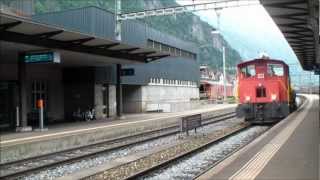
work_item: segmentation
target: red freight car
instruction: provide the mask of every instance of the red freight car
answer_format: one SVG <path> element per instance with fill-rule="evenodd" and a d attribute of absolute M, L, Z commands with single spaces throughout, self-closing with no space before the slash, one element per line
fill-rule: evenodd
<path fill-rule="evenodd" d="M 280 119 L 287 116 L 290 112 L 295 109 L 295 93 L 293 92 L 290 84 L 289 69 L 288 65 L 279 60 L 273 60 L 265 58 L 256 59 L 238 64 L 237 69 L 237 87 L 239 103 L 237 109 L 237 113 L 238 117 L 245 117 L 245 120 L 255 123 L 269 123 L 276 122 Z"/>
<path fill-rule="evenodd" d="M 200 94 L 201 96 L 211 100 L 223 99 L 224 93 L 224 86 L 223 82 L 218 81 L 206 80 L 201 80 L 200 90 Z M 228 96 L 232 96 L 234 95 L 233 90 L 233 85 L 229 83 L 227 83 L 226 86 L 226 95 Z"/>

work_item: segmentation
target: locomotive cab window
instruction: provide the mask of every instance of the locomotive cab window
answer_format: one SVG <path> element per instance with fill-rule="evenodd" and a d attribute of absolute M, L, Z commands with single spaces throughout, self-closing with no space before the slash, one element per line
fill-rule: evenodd
<path fill-rule="evenodd" d="M 268 69 L 267 67 L 268 75 L 271 76 L 283 76 L 284 74 L 284 69 L 282 64 L 268 64 Z"/>
<path fill-rule="evenodd" d="M 245 67 L 243 67 L 241 68 L 241 72 L 244 76 L 245 77 L 252 77 L 256 75 L 255 69 L 255 65 L 249 65 Z"/>

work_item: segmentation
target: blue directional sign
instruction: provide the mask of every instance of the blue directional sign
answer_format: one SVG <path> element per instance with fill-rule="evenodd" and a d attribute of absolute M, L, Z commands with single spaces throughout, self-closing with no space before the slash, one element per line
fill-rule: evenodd
<path fill-rule="evenodd" d="M 27 63 L 60 63 L 60 54 L 58 52 L 50 51 L 46 51 L 42 52 L 34 52 L 26 53 L 24 56 L 24 62 Z"/>
<path fill-rule="evenodd" d="M 132 68 L 128 68 L 126 69 L 121 69 L 121 76 L 134 76 L 135 74 L 135 70 Z"/>

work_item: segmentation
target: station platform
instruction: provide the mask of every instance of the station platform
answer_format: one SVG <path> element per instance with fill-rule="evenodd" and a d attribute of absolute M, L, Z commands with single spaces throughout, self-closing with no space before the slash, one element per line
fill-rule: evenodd
<path fill-rule="evenodd" d="M 208 179 L 229 180 L 249 180 L 254 179 L 277 180 L 282 179 L 311 180 L 319 179 L 319 134 L 320 130 L 319 121 L 319 95 L 305 95 L 307 99 L 300 109 L 293 113 L 262 135 L 246 146 L 227 158 L 216 166 L 197 179 L 200 180 Z"/>
<path fill-rule="evenodd" d="M 1 138 L 0 144 L 1 148 L 0 156 L 1 155 L 0 163 L 8 162 L 61 151 L 73 148 L 75 148 L 108 140 L 140 133 L 152 130 L 159 129 L 180 123 L 181 116 L 182 117 L 195 114 L 202 114 L 203 117 L 207 117 L 214 116 L 219 113 L 225 112 L 231 112 L 235 110 L 236 104 L 213 104 L 201 106 L 203 108 L 188 111 L 172 113 L 155 113 L 133 114 L 125 114 L 123 119 L 115 120 L 95 121 L 71 123 L 62 124 L 49 126 L 47 131 L 42 132 L 38 131 L 0 134 Z"/>

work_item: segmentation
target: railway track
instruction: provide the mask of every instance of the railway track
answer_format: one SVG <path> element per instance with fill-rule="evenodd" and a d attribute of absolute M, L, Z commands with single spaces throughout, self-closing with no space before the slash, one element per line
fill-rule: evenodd
<path fill-rule="evenodd" d="M 53 168 L 65 164 L 70 164 L 88 158 L 92 158 L 109 151 L 122 148 L 144 142 L 149 141 L 155 140 L 155 139 L 179 133 L 180 130 L 178 125 L 173 126 L 161 129 L 146 132 L 130 136 L 119 138 L 82 147 L 65 151 L 50 154 L 18 161 L 6 163 L 0 165 L 0 178 L 5 179 L 17 179 L 43 170 Z M 209 125 L 207 124 L 217 123 L 235 117 L 235 112 L 229 112 L 208 118 L 203 120 L 203 125 Z"/>
<path fill-rule="evenodd" d="M 260 136 L 269 130 L 272 126 L 244 126 L 244 127 L 213 140 L 203 145 L 182 154 L 178 154 L 178 155 L 168 160 L 149 167 L 143 170 L 124 178 L 125 180 L 138 179 L 148 180 L 157 179 L 197 179 L 220 163 L 247 145 L 259 136 Z M 303 103 L 304 99 L 302 99 L 302 102 L 298 104 L 299 108 Z"/>
<path fill-rule="evenodd" d="M 210 141 L 202 145 L 184 153 L 178 155 L 165 161 L 158 164 L 150 167 L 132 175 L 125 178 L 126 180 L 139 179 L 147 180 L 158 179 L 195 179 L 212 168 L 217 164 L 237 151 L 249 143 L 268 129 L 267 127 L 253 127 L 246 123 L 243 127 L 233 130 L 226 134 Z"/>

